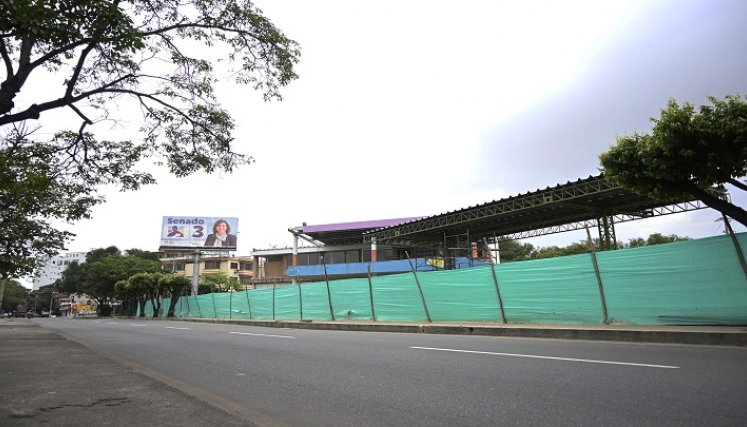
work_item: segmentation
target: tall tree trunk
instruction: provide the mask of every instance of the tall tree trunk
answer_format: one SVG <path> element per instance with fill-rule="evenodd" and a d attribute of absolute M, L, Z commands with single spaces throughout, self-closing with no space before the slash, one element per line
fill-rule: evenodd
<path fill-rule="evenodd" d="M 167 317 L 171 318 L 175 316 L 174 315 L 175 308 L 180 297 L 180 295 L 178 294 L 173 294 L 172 292 L 172 295 L 169 306 L 167 314 Z"/>
<path fill-rule="evenodd" d="M 139 310 L 138 317 L 145 317 L 145 305 L 147 304 L 147 300 L 145 297 L 141 296 L 137 298 Z"/>
<path fill-rule="evenodd" d="M 710 193 L 691 183 L 687 183 L 678 188 L 679 189 L 692 195 L 710 207 L 734 219 L 747 227 L 747 211 L 727 201 L 714 196 Z"/>
<path fill-rule="evenodd" d="M 2 306 L 4 293 L 6 280 L 4 279 L 6 278 L 0 278 L 0 311 L 2 310 Z"/>

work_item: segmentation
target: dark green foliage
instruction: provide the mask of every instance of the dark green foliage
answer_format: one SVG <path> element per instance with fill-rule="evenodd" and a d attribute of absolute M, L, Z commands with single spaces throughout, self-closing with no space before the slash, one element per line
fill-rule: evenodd
<path fill-rule="evenodd" d="M 499 243 L 500 262 L 518 261 L 531 259 L 535 249 L 533 245 L 529 243 L 520 243 L 514 240 L 504 240 Z"/>
<path fill-rule="evenodd" d="M 19 304 L 23 304 L 27 299 L 29 292 L 26 288 L 16 281 L 0 279 L 0 307 L 1 311 L 8 313 L 15 311 Z"/>
<path fill-rule="evenodd" d="M 97 249 L 90 251 L 87 255 L 85 263 L 72 262 L 63 273 L 60 287 L 62 291 L 81 294 L 86 294 L 96 301 L 99 315 L 109 315 L 111 311 L 111 304 L 118 293 L 122 292 L 121 284 L 117 289 L 117 283 L 128 279 L 132 276 L 139 273 L 158 273 L 161 269 L 161 263 L 150 258 L 149 253 L 144 251 L 135 251 L 139 254 L 145 254 L 145 257 L 130 255 L 123 255 L 114 246 L 104 249 Z"/>
<path fill-rule="evenodd" d="M 229 276 L 222 272 L 214 274 L 209 274 L 201 275 L 198 289 L 199 293 L 220 292 L 224 292 L 231 289 L 238 290 L 239 286 L 238 278 Z"/>
<path fill-rule="evenodd" d="M 551 258 L 556 257 L 587 253 L 591 252 L 588 242 L 584 240 L 572 243 L 563 247 L 556 246 L 536 247 L 529 243 L 521 243 L 511 240 L 500 241 L 500 258 L 501 262 L 509 262 L 533 259 Z M 679 236 L 675 234 L 669 235 L 663 235 L 660 233 L 655 233 L 650 235 L 647 239 L 639 238 L 631 238 L 627 244 L 620 242 L 617 243 L 618 248 L 631 248 L 655 245 L 682 241 L 691 239 L 685 236 Z M 593 244 L 596 251 L 600 250 L 599 239 L 592 239 Z"/>
<path fill-rule="evenodd" d="M 137 168 L 141 160 L 152 157 L 166 164 L 171 173 L 182 177 L 198 171 L 231 171 L 236 167 L 254 161 L 250 156 L 235 151 L 233 119 L 216 98 L 214 86 L 222 75 L 232 75 L 234 83 L 262 92 L 265 99 L 281 99 L 279 89 L 298 77 L 293 69 L 300 56 L 299 47 L 268 20 L 252 3 L 242 0 L 133 0 L 118 2 L 99 0 L 40 1 L 0 0 L 0 59 L 4 72 L 0 87 L 0 278 L 20 277 L 35 270 L 35 256 L 57 254 L 73 234 L 54 228 L 53 221 L 73 222 L 89 216 L 92 207 L 105 201 L 98 189 L 107 183 L 128 191 L 155 182 L 152 175 Z M 98 137 L 91 131 L 98 122 L 118 122 L 120 111 L 142 111 L 141 120 L 126 117 L 128 126 L 141 132 L 131 136 L 134 140 L 110 141 Z M 20 104 L 15 99 L 26 90 L 29 77 L 44 73 L 59 80 L 59 91 L 48 91 Z M 70 128 L 45 133 L 37 132 L 49 112 L 62 109 L 71 113 Z"/>
<path fill-rule="evenodd" d="M 654 125 L 651 134 L 618 137 L 615 145 L 608 151 L 600 155 L 601 169 L 605 177 L 635 192 L 664 202 L 680 199 L 697 199 L 747 226 L 747 211 L 731 203 L 712 188 L 723 191 L 724 184 L 729 184 L 741 191 L 747 190 L 747 186 L 741 180 L 747 173 L 747 102 L 740 95 L 731 95 L 722 100 L 710 97 L 711 105 L 702 106 L 697 110 L 689 103 L 679 104 L 671 99 L 658 120 L 653 118 Z"/>
<path fill-rule="evenodd" d="M 655 233 L 650 235 L 646 241 L 646 245 L 649 246 L 660 244 L 669 243 L 687 240 L 692 240 L 688 237 L 684 236 L 679 236 L 674 234 L 667 236 L 663 235 L 659 233 Z"/>
<path fill-rule="evenodd" d="M 186 289 L 190 288 L 192 283 L 190 279 L 186 277 L 172 274 L 173 275 L 166 275 L 162 276 L 159 282 L 159 286 L 164 296 L 170 297 L 170 304 L 167 313 L 167 317 L 174 317 L 174 312 L 179 298 Z"/>

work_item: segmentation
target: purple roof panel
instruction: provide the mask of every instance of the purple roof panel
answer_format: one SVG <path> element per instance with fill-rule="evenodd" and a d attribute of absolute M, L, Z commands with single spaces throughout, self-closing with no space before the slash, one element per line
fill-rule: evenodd
<path fill-rule="evenodd" d="M 333 224 L 309 225 L 303 227 L 303 233 L 314 233 L 351 230 L 370 230 L 397 225 L 420 219 L 424 217 L 409 217 L 405 218 L 400 218 L 376 220 L 351 222 Z"/>

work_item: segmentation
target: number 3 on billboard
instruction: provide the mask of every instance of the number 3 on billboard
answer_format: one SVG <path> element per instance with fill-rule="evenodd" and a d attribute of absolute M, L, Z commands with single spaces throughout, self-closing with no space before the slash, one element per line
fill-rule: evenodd
<path fill-rule="evenodd" d="M 200 238 L 204 236 L 203 229 L 204 231 L 204 227 L 202 226 L 193 226 L 193 230 L 192 237 L 195 238 Z"/>

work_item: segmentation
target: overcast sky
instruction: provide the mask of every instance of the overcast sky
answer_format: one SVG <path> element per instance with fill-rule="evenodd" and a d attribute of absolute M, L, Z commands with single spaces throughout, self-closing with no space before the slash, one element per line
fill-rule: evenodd
<path fill-rule="evenodd" d="M 68 248 L 78 252 L 111 245 L 157 251 L 162 215 L 239 217 L 238 255 L 248 255 L 252 248 L 287 247 L 293 242 L 287 229 L 294 226 L 438 214 L 598 174 L 598 156 L 621 135 L 647 131 L 669 98 L 703 105 L 709 95 L 720 97 L 732 93 L 747 94 L 747 1 L 738 0 L 614 1 L 339 1 L 265 0 L 256 2 L 269 18 L 303 49 L 297 80 L 283 90 L 284 101 L 267 103 L 249 88 L 223 84 L 220 91 L 223 103 L 237 119 L 236 150 L 254 156 L 257 162 L 233 174 L 195 175 L 181 180 L 163 175 L 158 184 L 136 192 L 107 194 L 108 202 L 94 209 L 93 219 L 77 223 L 70 229 L 78 235 Z M 716 211 L 707 210 L 618 225 L 618 240 L 659 232 L 701 237 L 722 232 Z M 539 245 L 571 243 L 585 235 L 567 233 L 534 241 Z M 122 138 L 137 138 L 124 128 L 117 128 Z"/>

